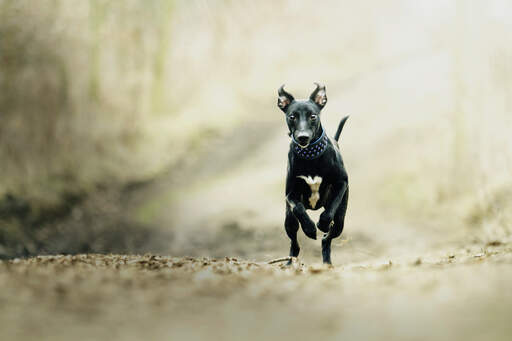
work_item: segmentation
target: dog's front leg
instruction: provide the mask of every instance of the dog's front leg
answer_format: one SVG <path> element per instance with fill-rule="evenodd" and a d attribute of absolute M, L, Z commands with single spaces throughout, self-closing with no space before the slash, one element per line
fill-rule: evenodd
<path fill-rule="evenodd" d="M 285 229 L 287 234 L 290 239 L 291 245 L 290 243 L 290 248 L 289 257 L 298 257 L 300 251 L 300 247 L 298 243 L 297 237 L 297 233 L 299 226 L 299 221 L 292 212 L 289 204 L 287 202 L 286 207 Z M 286 265 L 292 265 L 292 260 L 290 259 Z"/>
<path fill-rule="evenodd" d="M 318 229 L 325 233 L 329 232 L 329 228 L 336 212 L 342 201 L 344 195 L 347 189 L 347 183 L 348 182 L 344 181 L 333 186 L 334 193 L 332 199 L 325 207 L 325 209 L 320 216 L 319 220 L 317 224 Z"/>
<path fill-rule="evenodd" d="M 291 211 L 300 223 L 301 226 L 305 234 L 310 238 L 316 240 L 316 228 L 315 224 L 308 215 L 304 206 L 299 200 L 292 195 L 288 195 L 286 199 L 288 204 L 290 207 Z"/>
<path fill-rule="evenodd" d="M 343 229 L 344 219 L 347 205 L 348 195 L 348 186 L 346 181 L 335 186 L 335 193 L 331 201 L 325 208 L 320 217 L 317 227 L 326 234 L 322 239 L 322 256 L 324 264 L 331 264 L 331 243 L 332 239 L 340 235 Z M 331 226 L 333 219 L 335 220 L 333 225 Z"/>

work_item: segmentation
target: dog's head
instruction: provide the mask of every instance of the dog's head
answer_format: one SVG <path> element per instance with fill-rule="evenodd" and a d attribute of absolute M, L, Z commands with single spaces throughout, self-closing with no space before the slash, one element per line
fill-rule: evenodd
<path fill-rule="evenodd" d="M 325 86 L 315 83 L 316 87 L 307 100 L 295 100 L 293 96 L 284 90 L 284 85 L 279 88 L 278 93 L 278 107 L 286 114 L 286 121 L 290 131 L 290 134 L 299 145 L 304 148 L 309 145 L 314 137 L 321 133 L 320 113 L 327 101 Z"/>

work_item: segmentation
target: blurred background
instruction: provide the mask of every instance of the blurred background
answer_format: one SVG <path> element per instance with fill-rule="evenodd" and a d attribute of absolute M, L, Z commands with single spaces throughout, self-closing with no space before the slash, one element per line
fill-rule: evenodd
<path fill-rule="evenodd" d="M 332 136 L 341 117 L 351 115 L 341 138 L 341 148 L 350 177 L 351 197 L 344 237 L 336 241 L 334 256 L 345 262 L 425 250 L 435 252 L 437 246 L 447 242 L 469 243 L 494 242 L 510 238 L 512 187 L 512 22 L 509 16 L 512 4 L 505 0 L 475 1 L 261 1 L 126 1 L 0 0 L 0 258 L 49 253 L 104 252 L 134 253 L 157 252 L 174 255 L 211 256 L 238 256 L 260 260 L 288 254 L 288 239 L 284 232 L 284 185 L 288 137 L 283 115 L 276 105 L 277 89 L 283 82 L 296 98 L 308 98 L 315 80 L 325 84 L 329 101 L 322 114 L 322 122 Z M 304 256 L 319 261 L 319 244 L 302 238 Z"/>

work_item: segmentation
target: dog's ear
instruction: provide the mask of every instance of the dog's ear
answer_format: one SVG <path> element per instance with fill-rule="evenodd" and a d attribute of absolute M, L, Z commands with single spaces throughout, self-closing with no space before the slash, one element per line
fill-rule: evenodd
<path fill-rule="evenodd" d="M 325 105 L 327 102 L 327 98 L 326 93 L 325 86 L 321 84 L 315 82 L 316 88 L 312 93 L 310 96 L 310 100 L 314 102 L 316 104 L 322 109 Z"/>
<path fill-rule="evenodd" d="M 285 91 L 284 88 L 284 83 L 278 90 L 278 100 L 277 104 L 280 109 L 284 112 L 286 113 L 286 111 L 290 104 L 294 101 L 294 97 L 290 94 Z"/>

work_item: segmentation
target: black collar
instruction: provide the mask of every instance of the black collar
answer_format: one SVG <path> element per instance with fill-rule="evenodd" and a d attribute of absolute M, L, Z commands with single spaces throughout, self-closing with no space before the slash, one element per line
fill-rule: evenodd
<path fill-rule="evenodd" d="M 304 148 L 299 145 L 295 140 L 292 134 L 292 148 L 295 154 L 304 159 L 309 160 L 315 159 L 319 157 L 324 153 L 327 148 L 328 142 L 328 138 L 326 134 L 324 129 L 321 136 L 315 141 Z"/>

